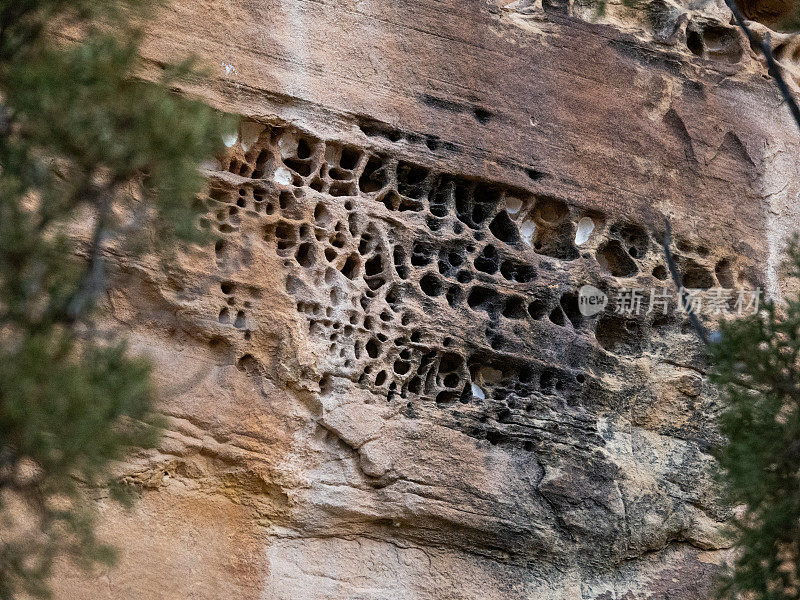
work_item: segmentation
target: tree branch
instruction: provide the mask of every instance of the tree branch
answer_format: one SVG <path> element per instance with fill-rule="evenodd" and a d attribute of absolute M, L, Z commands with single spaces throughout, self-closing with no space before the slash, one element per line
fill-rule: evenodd
<path fill-rule="evenodd" d="M 104 242 L 107 234 L 107 226 L 109 221 L 111 206 L 112 187 L 108 187 L 102 192 L 98 194 L 97 217 L 92 237 L 86 269 L 81 279 L 81 283 L 66 310 L 66 318 L 72 322 L 78 321 L 83 313 L 105 287 L 105 267 L 102 255 Z"/>

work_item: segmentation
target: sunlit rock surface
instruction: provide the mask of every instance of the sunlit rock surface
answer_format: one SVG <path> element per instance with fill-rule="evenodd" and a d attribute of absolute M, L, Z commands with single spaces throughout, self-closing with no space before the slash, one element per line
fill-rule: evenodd
<path fill-rule="evenodd" d="M 719 400 L 708 381 L 700 347 L 684 319 L 672 310 L 616 316 L 611 308 L 587 318 L 578 309 L 578 288 L 591 284 L 612 297 L 623 288 L 671 288 L 660 246 L 667 218 L 674 224 L 676 257 L 688 288 L 756 288 L 781 295 L 780 249 L 798 222 L 797 133 L 762 64 L 730 21 L 724 3 L 645 2 L 638 9 L 553 2 L 452 0 L 274 1 L 181 2 L 163 12 L 145 48 L 154 74 L 160 62 L 193 52 L 213 71 L 206 86 L 188 90 L 245 119 L 217 161 L 206 164 L 209 244 L 181 253 L 164 272 L 157 262 L 118 260 L 117 285 L 107 301 L 108 322 L 154 360 L 169 427 L 158 451 L 133 457 L 121 471 L 142 490 L 139 503 L 127 514 L 100 497 L 104 536 L 124 551 L 118 567 L 89 576 L 64 568 L 56 580 L 57 598 L 116 599 L 582 599 L 706 598 L 729 546 L 722 530 L 731 513 L 717 498 L 711 475 Z M 793 73 L 792 38 L 779 39 L 787 74 Z"/>

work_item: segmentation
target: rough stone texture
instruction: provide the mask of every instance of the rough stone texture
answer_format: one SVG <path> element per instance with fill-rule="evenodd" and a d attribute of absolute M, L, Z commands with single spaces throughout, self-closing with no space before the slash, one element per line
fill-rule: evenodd
<path fill-rule="evenodd" d="M 680 315 L 580 316 L 576 290 L 587 283 L 611 293 L 621 288 L 668 285 L 659 245 L 667 217 L 674 226 L 680 266 L 690 287 L 765 287 L 774 297 L 786 292 L 778 265 L 783 242 L 798 222 L 797 135 L 764 68 L 733 26 L 722 1 L 690 4 L 653 0 L 634 10 L 610 3 L 601 16 L 595 6 L 560 2 L 449 0 L 207 0 L 178 3 L 164 13 L 145 49 L 153 64 L 193 51 L 215 70 L 210 84 L 191 91 L 245 118 L 238 139 L 207 171 L 206 220 L 217 242 L 182 254 L 168 269 L 119 257 L 117 285 L 108 300 L 109 319 L 155 362 L 170 426 L 159 451 L 134 458 L 121 469 L 143 491 L 133 512 L 119 512 L 99 497 L 107 537 L 125 550 L 120 566 L 90 579 L 65 568 L 57 581 L 57 598 L 236 599 L 691 599 L 708 597 L 715 570 L 730 550 L 721 529 L 731 513 L 717 500 L 710 474 L 718 402 L 696 341 Z M 790 77 L 794 72 L 792 37 L 773 39 Z"/>

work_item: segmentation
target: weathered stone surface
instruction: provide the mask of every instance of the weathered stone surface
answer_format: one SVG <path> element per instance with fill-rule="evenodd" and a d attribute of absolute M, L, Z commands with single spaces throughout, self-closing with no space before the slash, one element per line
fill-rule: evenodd
<path fill-rule="evenodd" d="M 716 498 L 711 472 L 718 402 L 696 341 L 680 315 L 582 316 L 577 309 L 577 289 L 588 283 L 612 295 L 621 288 L 669 286 L 659 245 L 667 217 L 673 224 L 681 269 L 689 287 L 764 287 L 775 297 L 786 291 L 778 268 L 782 243 L 798 222 L 797 134 L 772 85 L 720 1 L 685 4 L 655 0 L 635 11 L 611 3 L 601 17 L 594 7 L 560 1 L 219 1 L 181 2 L 162 15 L 145 55 L 157 62 L 193 51 L 216 70 L 210 85 L 192 91 L 247 119 L 226 154 L 208 166 L 207 220 L 217 242 L 182 254 L 166 273 L 155 264 L 120 261 L 117 286 L 108 301 L 109 319 L 155 362 L 170 426 L 158 452 L 135 457 L 121 469 L 143 492 L 130 514 L 104 508 L 106 537 L 125 549 L 121 566 L 88 580 L 66 569 L 58 584 L 58 598 L 442 599 L 447 598 L 705 598 L 729 545 L 721 531 L 731 512 Z M 790 52 L 781 54 L 790 75 L 794 67 Z"/>

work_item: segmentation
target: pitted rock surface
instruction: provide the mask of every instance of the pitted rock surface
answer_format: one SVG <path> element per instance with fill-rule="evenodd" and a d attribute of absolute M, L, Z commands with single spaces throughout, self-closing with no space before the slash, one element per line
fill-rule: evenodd
<path fill-rule="evenodd" d="M 144 52 L 155 73 L 161 61 L 191 51 L 215 70 L 205 87 L 185 90 L 244 118 L 224 153 L 203 167 L 209 185 L 199 200 L 211 242 L 182 252 L 168 265 L 116 256 L 116 283 L 108 298 L 108 327 L 131 338 L 133 350 L 152 356 L 170 425 L 159 450 L 132 457 L 120 470 L 142 493 L 132 513 L 118 511 L 100 497 L 104 536 L 124 550 L 120 566 L 91 578 L 64 567 L 56 584 L 58 598 L 450 599 L 709 598 L 715 572 L 731 551 L 723 529 L 733 510 L 721 504 L 712 476 L 719 397 L 709 382 L 701 348 L 684 315 L 674 313 L 674 294 L 661 247 L 668 218 L 675 229 L 674 252 L 687 288 L 763 288 L 774 298 L 790 291 L 780 271 L 780 249 L 798 221 L 797 134 L 762 64 L 730 23 L 725 3 L 680 4 L 653 0 L 637 8 L 526 1 L 209 2 L 174 5 L 155 26 Z M 617 315 L 611 306 L 588 318 L 578 308 L 578 289 L 591 284 L 612 299 L 627 289 L 673 294 L 671 309 Z M 780 58 L 790 76 L 795 67 L 788 49 Z"/>

